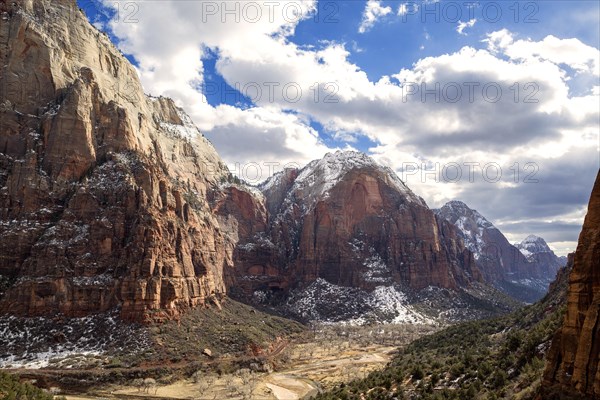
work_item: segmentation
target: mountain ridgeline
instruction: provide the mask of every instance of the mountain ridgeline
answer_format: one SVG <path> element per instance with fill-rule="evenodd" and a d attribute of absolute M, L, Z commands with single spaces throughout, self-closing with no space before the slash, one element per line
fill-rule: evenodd
<path fill-rule="evenodd" d="M 464 203 L 460 201 L 451 201 L 435 211 L 437 215 L 450 222 L 457 227 L 467 248 L 473 252 L 477 264 L 486 280 L 501 290 L 520 300 L 527 302 L 533 302 L 542 298 L 547 291 L 549 285 L 554 279 L 558 270 L 566 264 L 566 260 L 555 255 L 542 238 L 531 235 L 518 245 L 512 245 L 501 232 L 494 225 L 478 212 L 470 208 Z"/>

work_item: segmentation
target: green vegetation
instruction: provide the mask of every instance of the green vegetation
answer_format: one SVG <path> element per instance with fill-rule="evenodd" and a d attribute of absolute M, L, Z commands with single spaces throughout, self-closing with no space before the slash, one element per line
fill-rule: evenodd
<path fill-rule="evenodd" d="M 15 377 L 4 372 L 0 371 L 0 399 L 7 400 L 43 400 L 64 399 L 64 397 L 56 398 L 51 394 L 40 389 L 28 383 L 22 383 Z"/>
<path fill-rule="evenodd" d="M 221 176 L 220 181 L 222 184 L 226 183 L 239 185 L 243 183 L 243 181 L 241 180 L 236 176 L 230 173 L 229 173 L 226 175 Z"/>
<path fill-rule="evenodd" d="M 485 400 L 500 399 L 532 400 L 539 387 L 544 367 L 544 353 L 564 314 L 564 288 L 540 302 L 503 317 L 459 324 L 417 340 L 399 352 L 398 356 L 383 370 L 373 372 L 364 379 L 345 384 L 317 397 L 321 400 L 338 399 L 416 399 L 431 400 L 454 399 L 460 400 L 477 399 Z"/>

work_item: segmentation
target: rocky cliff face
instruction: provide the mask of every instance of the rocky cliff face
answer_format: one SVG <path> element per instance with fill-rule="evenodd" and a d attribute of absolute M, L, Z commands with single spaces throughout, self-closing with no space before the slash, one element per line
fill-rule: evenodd
<path fill-rule="evenodd" d="M 224 233 L 208 202 L 219 190 L 219 182 L 228 175 L 226 169 L 210 143 L 199 133 L 189 118 L 168 99 L 145 97 L 135 70 L 105 36 L 90 25 L 73 0 L 16 0 L 0 3 L 0 231 L 0 274 L 3 288 L 0 292 L 0 312 L 24 315 L 46 315 L 59 312 L 71 317 L 121 307 L 121 317 L 130 320 L 150 320 L 176 317 L 185 308 L 217 301 L 226 293 L 223 270 L 232 265 L 233 245 Z"/>
<path fill-rule="evenodd" d="M 285 276 L 294 276 L 295 285 L 306 285 L 320 278 L 337 285 L 371 289 L 383 283 L 403 283 L 414 289 L 422 289 L 429 286 L 457 289 L 481 278 L 470 253 L 465 250 L 461 241 L 448 223 L 437 219 L 421 199 L 413 194 L 391 171 L 379 165 L 361 152 L 340 152 L 327 154 L 323 159 L 312 162 L 299 172 L 287 171 L 272 178 L 262 186 L 268 208 L 273 212 L 268 231 L 248 238 L 246 243 L 239 247 L 241 277 L 255 282 L 254 290 L 264 285 L 261 280 L 268 282 L 289 281 Z"/>
<path fill-rule="evenodd" d="M 476 265 L 472 253 L 466 248 L 455 227 L 432 212 L 421 198 L 417 196 L 388 168 L 381 166 L 363 153 L 338 151 L 312 162 L 300 170 L 290 169 L 275 175 L 260 186 L 267 212 L 266 217 L 260 216 L 260 224 L 240 237 L 235 252 L 235 274 L 231 290 L 261 297 L 282 294 L 276 304 L 280 305 L 290 297 L 312 309 L 315 301 L 336 296 L 332 293 L 345 293 L 346 304 L 350 304 L 351 298 L 365 298 L 364 302 L 383 303 L 397 302 L 402 309 L 409 300 L 403 297 L 405 293 L 417 293 L 427 288 L 446 289 L 457 292 L 483 281 L 483 277 Z M 227 205 L 225 209 L 235 209 L 234 215 L 244 215 L 243 209 L 254 209 L 247 201 L 238 201 L 236 205 Z M 370 298 L 374 293 L 382 298 Z"/>
<path fill-rule="evenodd" d="M 521 250 L 509 243 L 505 236 L 494 225 L 478 212 L 468 207 L 465 203 L 458 201 L 452 201 L 435 211 L 438 216 L 448 221 L 457 227 L 468 249 L 474 253 L 477 265 L 483 273 L 485 280 L 518 299 L 528 302 L 535 302 L 544 296 L 550 283 L 554 280 L 557 270 L 561 267 L 560 262 L 542 239 L 529 243 L 525 241 Z M 526 247 L 532 251 L 527 252 Z M 540 247 L 543 243 L 544 248 Z"/>
<path fill-rule="evenodd" d="M 547 360 L 547 366 L 544 376 L 544 389 L 541 396 L 545 399 L 556 393 L 568 394 L 578 394 L 585 398 L 600 398 L 600 230 L 600 173 L 592 191 L 587 214 L 572 263 L 567 298 L 567 309 L 563 325 L 554 338 Z"/>
<path fill-rule="evenodd" d="M 187 308 L 218 302 L 230 288 L 248 294 L 263 291 L 286 294 L 312 286 L 354 288 L 379 295 L 372 301 L 389 305 L 392 298 L 403 311 L 404 291 L 441 290 L 463 291 L 475 288 L 483 279 L 470 251 L 466 249 L 454 226 L 438 217 L 389 170 L 361 153 L 339 152 L 313 162 L 301 170 L 287 170 L 273 177 L 258 190 L 236 184 L 210 143 L 198 132 L 190 118 L 169 99 L 145 97 L 135 70 L 105 36 L 90 25 L 73 0 L 18 0 L 0 3 L 0 113 L 0 312 L 27 316 L 55 314 L 78 316 L 119 308 L 122 319 L 144 321 L 176 318 Z M 450 298 L 445 291 L 437 293 L 442 302 Z"/>

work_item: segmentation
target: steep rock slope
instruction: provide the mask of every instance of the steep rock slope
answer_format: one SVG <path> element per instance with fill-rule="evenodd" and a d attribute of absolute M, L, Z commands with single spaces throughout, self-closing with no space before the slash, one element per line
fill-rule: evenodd
<path fill-rule="evenodd" d="M 297 277 L 299 284 L 307 284 L 321 277 L 332 284 L 371 289 L 382 282 L 402 282 L 415 289 L 422 289 L 430 285 L 447 288 L 457 288 L 479 278 L 479 272 L 473 265 L 470 253 L 466 251 L 458 238 L 445 222 L 438 221 L 423 201 L 408 189 L 391 170 L 384 168 L 362 153 L 338 151 L 312 162 L 299 172 L 283 198 L 267 200 L 268 207 L 278 212 L 272 216 L 270 228 L 274 243 L 290 243 L 282 257 L 286 263 L 284 267 Z M 284 175 L 273 178 L 279 182 L 268 182 L 263 188 L 264 193 L 290 185 Z"/>
<path fill-rule="evenodd" d="M 600 397 L 600 240 L 600 174 L 599 172 L 592 192 L 587 213 L 573 260 L 573 267 L 569 277 L 566 314 L 561 328 L 554 337 L 544 377 L 546 383 L 542 398 L 546 399 L 551 397 L 553 391 L 564 394 L 573 393 L 595 398 Z"/>
<path fill-rule="evenodd" d="M 499 229 L 478 212 L 470 208 L 464 203 L 460 201 L 452 201 L 435 211 L 438 216 L 448 221 L 457 227 L 468 249 L 474 253 L 477 265 L 481 270 L 486 281 L 492 284 L 518 299 L 528 302 L 533 302 L 544 296 L 550 283 L 555 277 L 558 267 L 556 257 L 549 249 L 550 253 L 537 256 L 529 255 L 533 258 L 530 260 L 516 247 L 509 242 Z M 555 256 L 551 261 L 550 256 Z"/>
<path fill-rule="evenodd" d="M 288 302 L 295 314 L 312 319 L 320 313 L 327 313 L 335 319 L 336 315 L 357 315 L 374 305 L 387 304 L 386 308 L 394 308 L 390 314 L 408 312 L 403 307 L 412 301 L 404 294 L 447 289 L 456 292 L 479 285 L 483 279 L 470 251 L 465 248 L 456 228 L 446 221 L 435 216 L 422 199 L 417 196 L 388 168 L 380 165 L 363 153 L 339 150 L 311 163 L 299 170 L 289 169 L 273 176 L 259 187 L 265 197 L 267 229 L 241 238 L 235 252 L 235 289 L 260 298 L 283 294 L 276 302 Z M 332 304 L 343 297 L 345 306 Z"/>
<path fill-rule="evenodd" d="M 197 130 L 187 115 L 169 99 L 145 97 L 135 70 L 107 37 L 92 27 L 73 0 L 18 0 L 0 3 L 0 105 L 0 282 L 0 312 L 30 316 L 57 313 L 76 317 L 121 306 L 121 317 L 130 320 L 175 318 L 183 309 L 212 301 L 217 302 L 226 292 L 222 269 L 231 266 L 233 245 L 223 233 L 208 201 L 228 172 L 212 146 Z"/>

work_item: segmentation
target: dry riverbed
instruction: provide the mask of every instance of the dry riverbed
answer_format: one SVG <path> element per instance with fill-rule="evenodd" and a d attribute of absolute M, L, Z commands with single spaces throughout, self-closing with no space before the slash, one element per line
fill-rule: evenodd
<path fill-rule="evenodd" d="M 355 327 L 333 326 L 319 327 L 301 341 L 288 345 L 281 356 L 285 363 L 279 363 L 278 371 L 267 373 L 256 373 L 246 369 L 240 370 L 235 373 L 222 375 L 197 373 L 191 379 L 180 381 L 167 385 L 156 385 L 151 380 L 142 385 L 141 380 L 130 386 L 119 386 L 95 389 L 93 395 L 83 396 L 67 396 L 67 400 L 95 400 L 105 398 L 116 399 L 203 399 L 212 400 L 235 399 L 279 400 L 307 399 L 324 389 L 365 376 L 371 371 L 382 368 L 388 363 L 397 349 L 424 334 L 433 332 L 435 328 L 422 325 L 382 325 L 373 327 Z"/>

